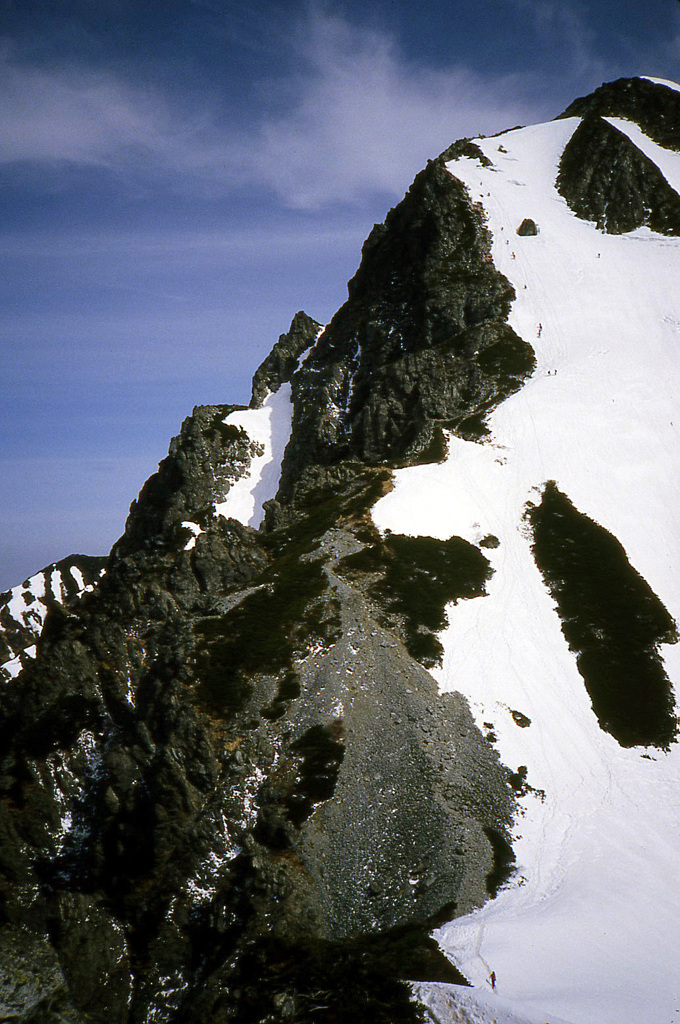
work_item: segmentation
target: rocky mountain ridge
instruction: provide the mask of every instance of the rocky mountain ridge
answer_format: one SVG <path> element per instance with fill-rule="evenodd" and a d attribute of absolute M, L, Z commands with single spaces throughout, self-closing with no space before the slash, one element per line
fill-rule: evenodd
<path fill-rule="evenodd" d="M 46 1022 L 409 1021 L 423 1015 L 405 982 L 468 984 L 428 935 L 434 926 L 483 906 L 513 874 L 512 832 L 520 799 L 542 800 L 524 765 L 501 763 L 491 722 L 481 726 L 461 693 L 441 693 L 432 674 L 445 654 L 440 637 L 451 608 L 486 601 L 498 536 L 423 536 L 378 529 L 372 509 L 392 491 L 397 470 L 443 464 L 455 439 L 484 446 L 490 415 L 538 372 L 534 343 L 508 323 L 517 290 L 495 264 L 484 199 L 455 174 L 455 159 L 488 168 L 492 161 L 469 140 L 446 151 L 419 174 L 405 198 L 368 237 L 346 302 L 325 329 L 300 312 L 254 376 L 251 408 L 197 407 L 137 500 L 96 588 L 76 600 L 52 601 L 36 654 L 0 696 L 0 906 L 3 967 L 0 1002 L 7 1019 Z M 671 238 L 680 233 L 680 197 L 655 163 L 607 118 L 631 120 L 666 150 L 679 148 L 673 126 L 680 93 L 638 78 L 605 86 L 561 115 L 578 120 L 561 156 L 557 188 L 575 214 L 609 235 L 647 228 Z M 242 424 L 273 417 L 291 398 L 293 418 L 277 484 L 266 497 L 262 526 L 221 512 L 239 485 L 249 486 L 268 445 Z M 676 738 L 672 690 L 662 671 L 658 723 L 618 741 L 667 748 Z M 676 639 L 674 621 L 658 598 L 645 592 L 651 625 L 638 657 L 658 660 L 658 646 Z M 547 553 L 541 568 L 559 596 L 568 575 Z M 534 514 L 535 544 L 550 534 L 548 497 Z M 581 632 L 601 632 L 620 654 L 614 628 L 599 620 Z M 513 727 L 521 733 L 532 724 L 522 708 L 511 706 Z M 577 519 L 575 546 L 588 526 Z M 579 663 L 593 656 L 583 640 Z"/>
<path fill-rule="evenodd" d="M 65 605 L 74 602 L 84 593 L 92 590 L 105 570 L 106 559 L 82 555 L 74 555 L 48 566 L 25 581 L 21 586 L 15 587 L 0 596 L 0 679 L 14 678 L 22 669 L 27 659 L 35 657 L 37 641 L 41 634 L 47 614 L 55 604 Z"/>

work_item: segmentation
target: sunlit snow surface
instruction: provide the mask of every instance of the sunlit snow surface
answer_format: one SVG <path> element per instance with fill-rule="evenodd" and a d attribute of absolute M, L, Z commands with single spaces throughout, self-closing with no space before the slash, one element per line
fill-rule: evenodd
<path fill-rule="evenodd" d="M 258 527 L 264 518 L 263 503 L 275 496 L 278 489 L 283 455 L 290 436 L 292 418 L 291 389 L 290 384 L 283 384 L 276 393 L 269 395 L 261 408 L 236 411 L 227 416 L 223 423 L 243 428 L 250 440 L 262 445 L 262 454 L 253 457 L 248 472 L 231 486 L 225 500 L 215 505 L 216 513 L 253 527 Z"/>
<path fill-rule="evenodd" d="M 477 988 L 465 998 L 476 1001 L 485 1020 L 589 1024 L 670 1024 L 680 1018 L 680 750 L 624 749 L 600 730 L 550 597 L 533 560 L 524 515 L 527 502 L 539 500 L 543 483 L 552 478 L 579 509 L 619 538 L 631 562 L 680 622 L 680 241 L 643 230 L 611 237 L 575 217 L 554 187 L 559 157 L 579 119 L 566 119 L 478 141 L 492 168 L 465 157 L 447 165 L 485 208 L 493 238 L 493 261 L 517 289 L 509 324 L 536 350 L 538 365 L 533 378 L 490 416 L 491 443 L 480 444 L 452 438 L 447 462 L 397 471 L 395 489 L 375 506 L 374 519 L 381 529 L 446 538 L 455 533 L 475 543 L 490 533 L 501 539 L 499 548 L 485 550 L 495 571 L 486 596 L 450 607 L 443 668 L 436 673 L 442 689 L 465 692 L 479 723 L 492 721 L 501 758 L 511 769 L 527 765 L 529 785 L 545 791 L 545 800 L 525 796 L 515 830 L 516 876 L 512 883 L 482 909 L 443 928 L 437 936 L 452 959 Z M 680 694 L 680 649 L 664 647 L 666 670 Z M 680 154 L 664 153 L 663 172 L 671 182 L 680 180 Z M 527 216 L 539 224 L 539 235 L 520 238 L 515 230 Z M 532 719 L 527 729 L 516 726 L 511 709 Z M 496 992 L 488 984 L 491 970 L 496 973 Z M 441 999 L 436 1014 L 447 1020 Z"/>

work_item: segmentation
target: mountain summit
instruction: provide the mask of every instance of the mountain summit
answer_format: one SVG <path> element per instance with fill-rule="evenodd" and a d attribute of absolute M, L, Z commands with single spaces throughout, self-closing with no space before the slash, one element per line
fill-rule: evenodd
<path fill-rule="evenodd" d="M 251 407 L 197 406 L 132 507 L 123 536 L 77 591 L 52 589 L 47 616 L 31 581 L 7 595 L 0 618 L 10 658 L 0 697 L 0 1004 L 4 1020 L 53 1024 L 262 1024 L 275 1021 L 608 1024 L 674 1019 L 680 926 L 680 754 L 678 745 L 680 505 L 680 87 L 658 79 L 632 78 L 606 84 L 550 122 L 452 145 L 417 176 L 405 198 L 369 235 L 345 303 L 325 328 L 300 311 L 254 376 Z"/>

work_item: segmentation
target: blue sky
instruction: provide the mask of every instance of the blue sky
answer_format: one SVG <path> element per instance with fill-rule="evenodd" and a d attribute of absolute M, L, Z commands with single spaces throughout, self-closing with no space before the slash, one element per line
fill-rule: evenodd
<path fill-rule="evenodd" d="M 0 0 L 0 366 L 1 400 L 0 590 L 70 552 L 105 553 L 122 531 L 129 503 L 167 450 L 168 442 L 196 403 L 248 403 L 251 374 L 298 308 L 325 322 L 342 302 L 367 232 L 402 195 L 418 169 L 455 139 L 554 117 L 573 98 L 612 78 L 636 74 L 680 79 L 680 3 L 676 0 L 598 0 L 597 4 L 554 0 L 366 0 L 346 3 L 204 0 Z"/>

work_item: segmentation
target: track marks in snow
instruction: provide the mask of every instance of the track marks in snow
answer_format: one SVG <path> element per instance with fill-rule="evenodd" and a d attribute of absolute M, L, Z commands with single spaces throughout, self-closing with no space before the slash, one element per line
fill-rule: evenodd
<path fill-rule="evenodd" d="M 670 1020 L 676 1004 L 674 950 L 680 946 L 678 823 L 680 819 L 680 758 L 677 745 L 664 755 L 625 750 L 599 728 L 554 605 L 534 561 L 524 516 L 527 502 L 536 502 L 546 481 L 554 479 L 580 510 L 620 539 L 628 557 L 677 620 L 680 613 L 680 548 L 676 511 L 680 503 L 680 364 L 677 358 L 677 326 L 680 321 L 680 250 L 678 241 L 642 229 L 625 236 L 607 236 L 574 215 L 554 187 L 561 151 L 579 122 L 575 117 L 476 141 L 494 167 L 464 157 L 447 166 L 484 206 L 493 238 L 492 257 L 517 291 L 508 323 L 534 347 L 538 363 L 534 376 L 490 415 L 491 443 L 479 444 L 452 437 L 447 463 L 397 471 L 394 490 L 373 508 L 378 528 L 444 538 L 456 534 L 476 544 L 487 532 L 499 537 L 500 547 L 485 551 L 495 571 L 486 596 L 450 607 L 442 670 L 435 672 L 441 687 L 465 693 L 478 722 L 493 721 L 501 760 L 512 769 L 526 764 L 529 784 L 546 792 L 544 802 L 528 793 L 516 826 L 517 879 L 482 909 L 443 928 L 437 937 L 456 964 L 478 987 L 473 997 L 487 1005 L 487 964 L 495 970 L 499 983 L 492 1003 L 516 1019 L 581 1024 L 638 1024 L 642 1020 Z M 680 662 L 677 647 L 662 650 L 666 667 L 678 693 Z M 539 235 L 520 237 L 515 231 L 526 216 L 537 221 Z M 531 719 L 531 726 L 520 730 L 506 709 L 517 708 Z"/>

